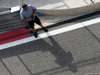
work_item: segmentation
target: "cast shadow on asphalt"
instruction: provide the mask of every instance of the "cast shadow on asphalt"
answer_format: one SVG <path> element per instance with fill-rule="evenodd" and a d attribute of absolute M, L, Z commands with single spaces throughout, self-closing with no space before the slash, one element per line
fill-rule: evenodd
<path fill-rule="evenodd" d="M 44 73 L 52 72 L 48 75 L 53 75 L 57 73 L 62 72 L 69 70 L 73 72 L 77 72 L 77 68 L 84 67 L 82 66 L 87 66 L 93 64 L 99 63 L 100 62 L 100 58 L 99 56 L 94 58 L 92 58 L 85 60 L 79 61 L 75 63 L 71 63 L 73 62 L 73 57 L 72 53 L 68 51 L 67 53 L 64 49 L 63 51 L 62 47 L 57 43 L 57 40 L 56 42 L 52 36 L 51 36 L 47 38 L 51 39 L 50 40 L 53 46 L 52 46 L 42 39 L 32 42 L 21 45 L 14 47 L 10 48 L 0 51 L 0 57 L 1 61 L 10 74 L 10 75 L 14 75 L 12 73 L 6 65 L 2 59 L 5 58 L 11 57 L 13 56 L 17 56 L 27 70 L 30 74 L 31 75 L 33 74 L 32 71 L 30 71 L 30 70 L 24 62 L 20 57 L 19 55 L 25 54 L 38 51 L 41 50 L 44 52 L 47 51 L 51 52 L 56 58 L 55 62 L 59 65 L 61 66 L 53 69 L 52 69 L 44 71 L 37 73 L 34 74 L 35 75 L 46 74 Z M 60 70 L 60 71 L 57 70 L 61 69 Z"/>
<path fill-rule="evenodd" d="M 73 72 L 77 72 L 77 70 L 76 66 L 72 64 L 73 58 L 73 56 L 71 52 L 69 50 L 66 54 L 66 51 L 62 49 L 62 47 L 54 40 L 52 36 L 48 37 L 53 45 L 53 47 L 51 48 L 54 48 L 49 51 L 57 58 L 55 62 L 61 66 L 61 67 L 65 67 L 65 66 L 69 67 L 68 71 L 69 70 Z M 48 32 L 47 35 L 50 35 Z"/>
<path fill-rule="evenodd" d="M 67 52 L 61 48 L 59 44 L 54 40 L 52 36 L 48 37 L 50 40 L 53 46 L 52 46 L 46 42 L 42 39 L 41 39 L 37 41 L 31 42 L 27 44 L 24 44 L 21 46 L 22 45 L 18 46 L 4 50 L 0 51 L 0 57 L 1 59 L 14 56 L 17 56 L 21 62 L 22 62 L 25 67 L 29 72 L 31 75 L 32 73 L 27 66 L 28 65 L 25 65 L 23 61 L 19 56 L 19 55 L 33 52 L 40 50 L 44 51 L 43 52 L 47 50 L 49 50 L 49 52 L 53 54 L 56 58 L 55 62 L 59 65 L 61 66 L 59 67 L 65 67 L 65 66 L 69 68 L 67 69 L 73 72 L 77 72 L 77 70 L 76 66 L 72 64 L 73 58 L 73 56 L 71 52 L 69 51 Z M 4 66 L 7 68 L 11 75 L 12 75 L 9 69 L 8 69 L 6 65 Z M 35 74 L 35 75 L 39 75 L 37 74 L 39 73 Z M 2 62 L 4 65 L 3 61 Z M 27 50 L 24 50 L 25 49 Z"/>
<path fill-rule="evenodd" d="M 55 62 L 59 65 L 60 65 L 60 68 L 59 67 L 52 69 L 37 73 L 34 74 L 35 75 L 41 75 L 39 74 L 43 73 L 52 72 L 51 74 L 48 75 L 53 75 L 53 74 L 69 70 L 75 73 L 76 71 L 77 73 L 77 68 L 84 67 L 82 66 L 87 66 L 93 64 L 98 63 L 100 62 L 100 58 L 99 56 L 94 58 L 89 59 L 76 62 L 77 63 L 72 63 L 73 61 L 73 56 L 71 52 L 69 51 L 67 52 L 64 50 L 62 48 L 57 42 L 57 40 L 56 42 L 52 36 L 51 36 L 49 37 L 48 37 L 52 44 L 52 46 L 42 39 L 28 43 L 14 47 L 10 48 L 0 51 L 0 57 L 1 61 L 7 70 L 9 71 L 10 75 L 13 75 L 9 69 L 6 65 L 2 60 L 4 58 L 12 57 L 13 56 L 17 56 L 22 63 L 28 71 L 30 74 L 31 75 L 33 74 L 27 66 L 20 57 L 19 55 L 25 54 L 38 51 L 40 50 L 44 51 L 42 52 L 48 51 L 53 54 L 56 58 Z M 91 32 L 92 36 L 94 34 L 87 28 L 85 27 L 89 32 Z M 57 71 L 57 70 L 61 69 L 61 71 Z M 51 71 L 54 71 L 55 69 L 55 72 L 53 72 Z M 51 34 L 46 34 L 49 35 Z M 66 69 L 63 69 L 64 68 Z"/>
<path fill-rule="evenodd" d="M 37 73 L 34 74 L 35 75 L 46 74 L 44 73 L 52 72 L 48 75 L 53 75 L 57 73 L 62 72 L 69 70 L 73 72 L 77 72 L 77 68 L 84 67 L 82 66 L 87 66 L 93 64 L 99 63 L 100 61 L 100 56 L 93 58 L 88 59 L 76 62 L 77 63 L 72 63 L 73 59 L 73 57 L 72 53 L 68 51 L 67 53 L 64 49 L 63 51 L 62 47 L 57 43 L 57 40 L 56 42 L 52 36 L 51 36 L 47 38 L 51 39 L 50 40 L 53 46 L 52 46 L 42 39 L 36 41 L 32 41 L 32 42 L 21 45 L 14 47 L 2 50 L 1 52 L 0 50 L 0 57 L 1 61 L 10 74 L 10 75 L 14 75 L 12 73 L 6 65 L 4 61 L 1 59 L 10 57 L 15 56 L 17 56 L 27 70 L 30 74 L 31 75 L 33 74 L 32 71 L 30 71 L 30 70 L 24 62 L 20 57 L 19 55 L 27 54 L 28 53 L 35 52 L 41 50 L 44 52 L 47 51 L 51 52 L 56 58 L 55 62 L 59 65 L 61 66 L 53 69 L 52 69 L 44 71 Z M 60 70 L 60 71 L 57 70 L 61 69 Z"/>

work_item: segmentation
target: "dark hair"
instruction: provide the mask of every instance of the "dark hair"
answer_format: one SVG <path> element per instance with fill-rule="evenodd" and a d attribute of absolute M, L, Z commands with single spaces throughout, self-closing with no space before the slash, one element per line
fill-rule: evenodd
<path fill-rule="evenodd" d="M 26 8 L 27 6 L 27 4 L 23 4 L 22 7 L 22 8 Z"/>

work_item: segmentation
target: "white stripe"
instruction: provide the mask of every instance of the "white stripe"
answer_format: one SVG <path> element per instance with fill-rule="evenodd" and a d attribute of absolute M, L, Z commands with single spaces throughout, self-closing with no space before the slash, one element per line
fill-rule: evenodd
<path fill-rule="evenodd" d="M 92 24 L 99 23 L 100 22 L 100 18 L 97 18 L 83 22 L 79 23 L 69 26 L 68 26 L 58 29 L 52 31 L 48 31 L 50 32 L 40 34 L 38 38 L 35 38 L 34 36 L 23 39 L 12 42 L 1 45 L 0 46 L 0 50 L 4 49 L 15 46 L 29 42 L 37 40 L 42 38 L 46 38 L 46 37 L 55 35 L 59 34 L 70 31 L 81 28 L 85 26 L 94 25 Z"/>

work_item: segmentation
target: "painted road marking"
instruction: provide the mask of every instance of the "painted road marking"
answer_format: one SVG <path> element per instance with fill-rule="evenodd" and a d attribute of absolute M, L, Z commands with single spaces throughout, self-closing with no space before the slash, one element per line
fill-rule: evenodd
<path fill-rule="evenodd" d="M 30 29 L 28 29 L 26 30 L 25 28 L 22 28 L 18 29 L 10 31 L 3 33 L 0 34 L 0 45 L 11 42 L 22 39 L 29 37 L 30 37 Z"/>
<path fill-rule="evenodd" d="M 0 46 L 0 50 L 4 49 L 15 46 L 19 45 L 33 41 L 37 40 L 48 37 L 49 36 L 51 36 L 59 34 L 70 31 L 81 28 L 83 27 L 92 25 L 100 22 L 100 18 L 97 18 L 93 19 L 79 23 L 69 26 L 64 27 L 62 28 L 51 31 L 50 31 L 46 33 L 39 34 L 39 36 L 40 37 L 36 38 L 33 36 L 19 40 L 12 42 L 1 45 Z"/>

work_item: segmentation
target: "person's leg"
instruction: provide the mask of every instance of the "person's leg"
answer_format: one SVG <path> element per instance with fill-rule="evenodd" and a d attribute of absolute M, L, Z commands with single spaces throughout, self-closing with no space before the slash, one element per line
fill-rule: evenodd
<path fill-rule="evenodd" d="M 41 24 L 40 23 L 41 28 L 46 32 L 48 32 L 48 30 Z"/>
<path fill-rule="evenodd" d="M 32 29 L 34 33 L 34 35 L 37 39 L 38 36 L 37 31 L 36 33 L 35 27 L 33 28 Z"/>
<path fill-rule="evenodd" d="M 41 24 L 40 23 L 41 28 L 43 28 L 45 27 Z"/>
<path fill-rule="evenodd" d="M 35 32 L 35 27 L 32 29 L 34 33 L 35 38 L 36 37 L 37 39 L 38 35 L 36 31 Z"/>
<path fill-rule="evenodd" d="M 34 24 L 34 20 L 28 22 L 30 27 L 31 28 L 33 32 L 35 37 L 37 38 L 38 36 L 37 32 L 35 30 Z"/>
<path fill-rule="evenodd" d="M 36 32 L 35 29 L 35 27 L 31 30 L 35 33 Z"/>
<path fill-rule="evenodd" d="M 48 31 L 42 24 L 40 20 L 36 15 L 35 17 L 35 23 L 37 23 L 40 27 L 41 25 L 41 27 L 45 32 L 49 32 Z"/>

